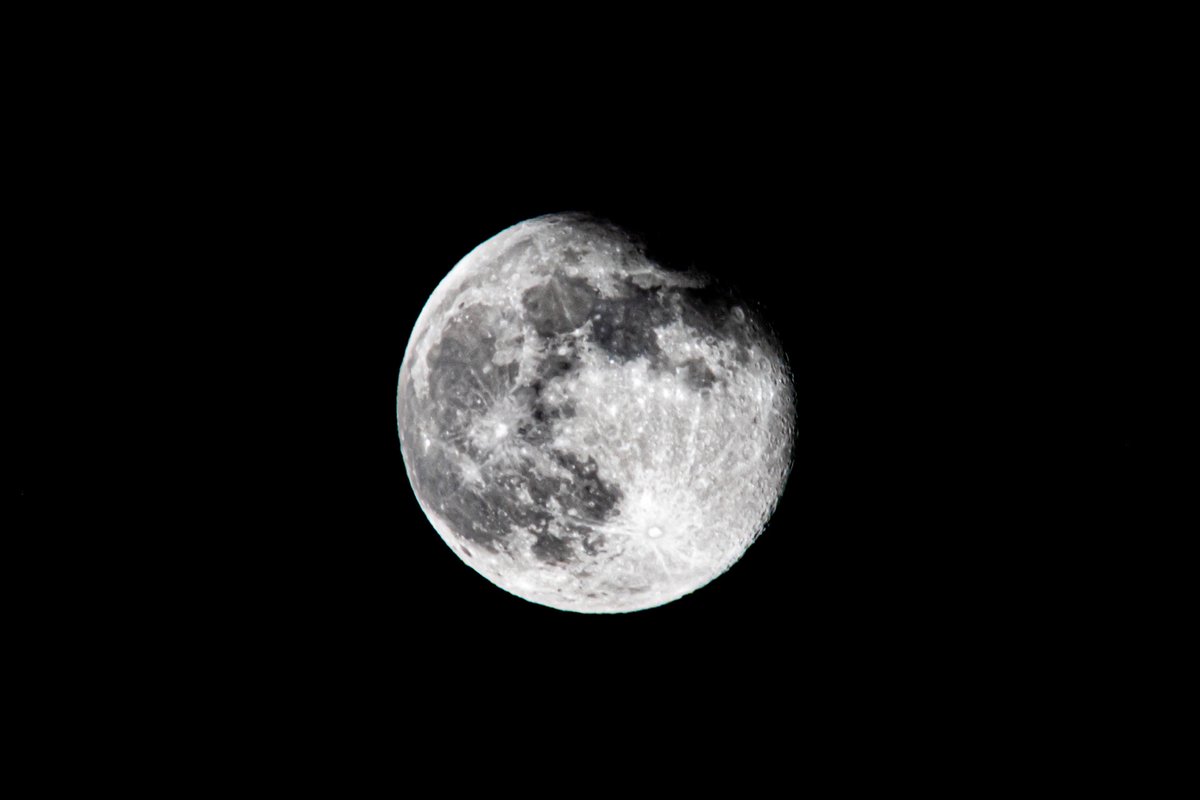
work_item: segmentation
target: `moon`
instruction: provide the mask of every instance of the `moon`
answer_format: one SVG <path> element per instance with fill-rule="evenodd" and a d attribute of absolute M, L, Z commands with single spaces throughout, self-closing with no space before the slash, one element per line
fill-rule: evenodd
<path fill-rule="evenodd" d="M 791 468 L 795 417 L 795 386 L 784 354 L 761 313 L 703 274 L 666 268 L 653 261 L 637 238 L 611 223 L 583 214 L 554 214 L 524 221 L 491 237 L 463 258 L 438 285 L 415 322 L 398 377 L 397 418 L 402 455 L 415 496 L 434 529 L 463 561 L 497 586 L 531 602 L 567 611 L 591 613 L 629 612 L 660 606 L 697 590 L 730 568 L 761 533 L 778 502 Z"/>

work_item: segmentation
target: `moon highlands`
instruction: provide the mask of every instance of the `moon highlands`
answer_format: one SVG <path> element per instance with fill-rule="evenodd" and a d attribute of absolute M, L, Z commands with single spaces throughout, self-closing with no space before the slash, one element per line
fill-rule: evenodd
<path fill-rule="evenodd" d="M 418 501 L 439 535 L 465 562 L 499 587 L 532 602 L 576 612 L 626 612 L 663 605 L 705 585 L 730 567 L 763 530 L 781 494 L 791 466 L 795 405 L 792 377 L 776 340 L 754 311 L 698 273 L 667 270 L 652 261 L 637 241 L 617 227 L 585 215 L 567 214 L 533 218 L 501 232 L 469 253 L 436 288 L 416 322 L 401 367 L 398 390 L 398 425 L 404 462 Z"/>

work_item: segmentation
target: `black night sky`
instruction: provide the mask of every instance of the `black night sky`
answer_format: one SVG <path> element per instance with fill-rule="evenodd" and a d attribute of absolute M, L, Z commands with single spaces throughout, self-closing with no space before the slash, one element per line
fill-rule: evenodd
<path fill-rule="evenodd" d="M 27 414 L 49 421 L 17 436 L 19 504 L 31 529 L 109 602 L 66 613 L 102 653 L 131 641 L 187 665 L 201 695 L 225 684 L 297 717 L 344 703 L 386 709 L 392 720 L 433 696 L 448 712 L 615 715 L 613 725 L 650 703 L 676 722 L 746 708 L 792 720 L 821 709 L 914 708 L 918 697 L 991 682 L 993 703 L 1018 694 L 1030 664 L 1123 624 L 1127 591 L 1110 573 L 1116 559 L 1137 573 L 1146 563 L 1126 549 L 1164 485 L 1150 452 L 1163 441 L 1158 417 L 1174 316 L 1159 312 L 1165 287 L 1158 231 L 1172 222 L 1129 201 L 1136 174 L 1102 166 L 1068 118 L 1032 137 L 963 98 L 891 91 L 884 75 L 792 82 L 781 58 L 774 81 L 663 81 L 634 91 L 597 84 L 577 102 L 543 108 L 475 80 L 460 91 L 411 76 L 381 95 L 378 83 L 290 81 L 286 87 L 243 83 L 205 115 L 189 104 L 155 106 L 153 132 L 93 138 L 84 152 L 62 139 L 57 164 L 72 193 L 46 181 L 28 207 L 82 221 L 68 232 L 48 230 L 40 266 L 12 277 L 13 321 L 59 355 L 50 360 L 25 347 L 16 356 Z M 640 233 L 663 263 L 710 270 L 762 305 L 787 350 L 799 395 L 794 467 L 780 506 L 763 535 L 729 572 L 698 592 L 660 608 L 624 615 L 579 615 L 537 606 L 498 590 L 454 556 L 420 512 L 406 476 L 395 425 L 395 384 L 411 327 L 436 284 L 473 247 L 510 225 L 542 213 L 589 211 Z M 105 101 L 94 119 L 123 119 L 116 101 Z M 52 320 L 92 320 L 82 336 Z"/>

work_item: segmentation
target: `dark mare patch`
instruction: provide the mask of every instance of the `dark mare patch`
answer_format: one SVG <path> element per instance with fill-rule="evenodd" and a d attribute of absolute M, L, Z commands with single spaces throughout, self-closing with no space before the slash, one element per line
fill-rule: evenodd
<path fill-rule="evenodd" d="M 500 468 L 486 463 L 477 465 L 482 475 L 482 485 L 467 483 L 457 464 L 445 456 L 441 448 L 436 448 L 428 454 L 413 460 L 414 484 L 423 500 L 431 505 L 461 539 L 495 553 L 506 549 L 509 537 L 517 529 L 529 531 L 538 539 L 532 550 L 538 559 L 547 563 L 564 563 L 573 560 L 581 550 L 593 556 L 599 552 L 604 540 L 591 526 L 614 516 L 622 494 L 619 488 L 599 477 L 594 458 L 582 459 L 565 451 L 551 451 L 554 461 L 568 473 L 549 475 L 537 471 L 530 460 Z M 550 533 L 551 524 L 556 518 L 568 533 L 564 536 Z M 557 514 L 547 510 L 556 503 L 559 510 Z"/>
<path fill-rule="evenodd" d="M 414 487 L 420 499 L 449 523 L 451 529 L 458 537 L 496 553 L 511 531 L 513 520 L 508 504 L 495 502 L 500 487 L 489 487 L 488 481 L 495 478 L 486 474 L 484 487 L 467 485 L 461 470 L 453 460 L 446 457 L 441 445 L 432 448 L 428 453 L 420 452 L 409 454 L 408 461 L 412 470 Z"/>
<path fill-rule="evenodd" d="M 437 420 L 440 437 L 454 437 L 465 429 L 475 417 L 484 412 L 513 386 L 519 367 L 516 362 L 497 366 L 492 360 L 496 351 L 495 336 L 491 329 L 496 311 L 490 307 L 475 304 L 457 311 L 445 328 L 440 339 L 432 345 L 426 358 L 428 368 L 429 392 L 428 412 Z"/>
<path fill-rule="evenodd" d="M 582 262 L 583 257 L 591 251 L 585 248 L 579 250 L 568 246 L 561 251 L 560 257 L 563 262 L 570 265 L 576 265 Z"/>
<path fill-rule="evenodd" d="M 554 353 L 544 358 L 537 368 L 537 376 L 544 381 L 548 381 L 558 378 L 567 376 L 578 370 L 582 362 L 579 356 L 573 352 L 565 354 Z"/>
<path fill-rule="evenodd" d="M 572 560 L 575 552 L 570 542 L 561 538 L 549 534 L 537 535 L 537 539 L 532 548 L 533 554 L 540 560 L 546 563 L 564 563 Z"/>
<path fill-rule="evenodd" d="M 716 381 L 716 376 L 700 358 L 693 358 L 680 365 L 683 379 L 693 389 L 700 390 L 711 388 Z"/>
<path fill-rule="evenodd" d="M 571 477 L 556 496 L 565 511 L 575 510 L 575 516 L 583 521 L 606 521 L 614 516 L 623 494 L 619 487 L 600 478 L 596 462 L 592 457 L 582 460 L 570 452 L 554 450 L 553 455 L 556 462 L 570 473 Z"/>
<path fill-rule="evenodd" d="M 652 359 L 661 354 L 654 328 L 670 323 L 674 313 L 663 304 L 661 292 L 641 288 L 629 283 L 627 296 L 602 299 L 594 306 L 592 318 L 592 340 L 605 351 L 623 361 L 629 361 L 644 355 Z"/>
<path fill-rule="evenodd" d="M 569 276 L 557 271 L 545 282 L 525 291 L 521 297 L 527 318 L 540 336 L 549 337 L 575 330 L 586 322 L 599 295 L 598 291 L 583 278 Z"/>

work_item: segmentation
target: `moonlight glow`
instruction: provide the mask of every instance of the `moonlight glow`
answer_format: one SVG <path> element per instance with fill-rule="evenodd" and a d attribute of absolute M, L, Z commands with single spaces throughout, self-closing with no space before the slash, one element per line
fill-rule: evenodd
<path fill-rule="evenodd" d="M 437 532 L 464 561 L 495 584 L 529 601 L 585 613 L 631 611 L 661 605 L 703 586 L 730 567 L 761 532 L 780 497 L 790 466 L 794 412 L 793 384 L 779 348 L 752 310 L 710 285 L 702 276 L 662 269 L 619 229 L 582 215 L 555 215 L 530 220 L 499 233 L 466 256 L 437 287 L 416 322 L 401 368 L 398 391 L 398 423 L 404 461 L 417 498 Z"/>

